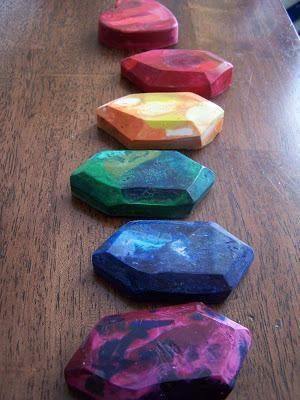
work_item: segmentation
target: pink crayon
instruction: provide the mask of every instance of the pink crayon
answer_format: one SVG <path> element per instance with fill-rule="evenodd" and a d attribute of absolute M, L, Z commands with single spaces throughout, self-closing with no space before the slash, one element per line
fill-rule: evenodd
<path fill-rule="evenodd" d="M 128 57 L 121 62 L 121 69 L 122 75 L 128 79 L 144 92 L 192 92 L 200 95 L 208 99 L 219 95 L 229 88 L 232 82 L 233 65 L 220 57 L 210 52 L 202 50 L 170 49 L 163 50 L 153 50 Z"/>
<path fill-rule="evenodd" d="M 101 320 L 91 332 L 80 348 L 71 359 L 65 370 L 65 377 L 69 387 L 96 400 L 156 400 L 163 399 L 168 400 L 185 398 L 191 400 L 207 399 L 212 400 L 225 399 L 232 389 L 250 346 L 251 340 L 249 331 L 244 327 L 221 315 L 201 303 L 192 303 L 176 306 L 166 307 L 151 311 L 142 311 L 107 317 Z"/>
<path fill-rule="evenodd" d="M 99 15 L 99 42 L 109 47 L 119 48 L 142 49 L 150 49 L 167 47 L 178 43 L 178 21 L 169 9 L 157 1 L 153 0 L 121 0 L 116 3 L 116 7 Z"/>

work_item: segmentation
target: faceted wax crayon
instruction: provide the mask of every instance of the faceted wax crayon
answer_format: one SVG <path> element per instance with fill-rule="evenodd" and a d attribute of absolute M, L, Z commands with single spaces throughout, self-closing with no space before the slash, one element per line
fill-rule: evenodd
<path fill-rule="evenodd" d="M 200 95 L 208 99 L 215 97 L 227 90 L 231 84 L 232 80 L 233 65 L 220 57 L 210 52 L 202 50 L 178 49 L 165 49 L 161 50 L 153 50 L 131 56 L 121 61 L 121 69 L 122 75 L 128 79 L 137 87 L 143 91 L 148 92 L 192 92 Z"/>
<path fill-rule="evenodd" d="M 125 225 L 118 230 L 101 246 L 94 253 L 92 257 L 95 272 L 131 297 L 142 300 L 175 302 L 180 300 L 199 300 L 209 303 L 219 303 L 225 300 L 246 273 L 254 258 L 254 254 L 252 248 L 231 234 L 219 225 L 211 222 L 153 221 L 134 221 Z"/>
<path fill-rule="evenodd" d="M 216 175 L 209 169 L 176 151 L 126 151 L 103 151 L 94 155 L 73 172 L 70 179 L 72 194 L 93 207 L 109 215 L 118 216 L 140 216 L 166 218 L 181 218 L 188 215 L 196 204 L 206 195 L 214 183 Z"/>
<path fill-rule="evenodd" d="M 99 42 L 109 47 L 119 48 L 140 49 L 151 49 L 167 47 L 178 43 L 178 24 L 177 20 L 170 10 L 159 2 L 154 0 L 120 0 L 116 3 L 116 7 L 99 15 L 99 27 L 98 34 Z"/>
<path fill-rule="evenodd" d="M 98 127 L 110 134 L 128 148 L 133 149 L 199 149 L 210 143 L 222 129 L 223 125 L 224 113 L 223 109 L 217 105 L 193 93 L 185 93 L 150 93 L 132 94 L 110 102 L 97 109 L 97 119 Z"/>
<path fill-rule="evenodd" d="M 65 378 L 69 388 L 94 400 L 221 400 L 226 398 L 233 388 L 251 343 L 251 336 L 247 329 L 200 303 L 192 303 L 149 311 L 142 311 L 106 317 L 101 320 L 90 333 L 68 364 L 65 370 Z"/>

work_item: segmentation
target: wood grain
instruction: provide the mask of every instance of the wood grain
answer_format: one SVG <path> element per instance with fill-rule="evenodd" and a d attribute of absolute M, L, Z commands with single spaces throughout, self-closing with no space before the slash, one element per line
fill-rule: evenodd
<path fill-rule="evenodd" d="M 107 217 L 71 198 L 68 180 L 71 171 L 90 155 L 101 149 L 122 148 L 117 142 L 98 132 L 95 123 L 95 108 L 107 101 L 135 91 L 134 87 L 119 77 L 119 60 L 130 53 L 100 47 L 97 43 L 97 13 L 112 6 L 113 1 L 71 0 L 2 0 L 0 6 L 0 147 L 0 201 L 1 213 L 0 248 L 0 400 L 49 400 L 72 399 L 64 383 L 63 368 L 83 338 L 102 315 L 144 307 L 127 300 L 102 281 L 95 279 L 90 263 L 90 253 L 126 220 Z M 180 25 L 180 48 L 202 48 L 216 52 L 236 65 L 232 89 L 215 101 L 225 109 L 225 128 L 219 138 L 201 152 L 186 153 L 215 170 L 218 177 L 216 186 L 189 219 L 216 221 L 253 246 L 256 251 L 256 259 L 247 276 L 228 301 L 218 309 L 251 329 L 254 344 L 230 400 L 295 400 L 299 395 L 299 300 L 300 108 L 300 48 L 299 41 L 279 0 L 164 0 L 178 17 Z"/>

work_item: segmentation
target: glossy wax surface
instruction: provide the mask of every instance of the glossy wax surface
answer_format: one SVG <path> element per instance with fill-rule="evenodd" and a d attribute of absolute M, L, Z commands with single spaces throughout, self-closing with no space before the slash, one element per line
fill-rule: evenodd
<path fill-rule="evenodd" d="M 169 92 L 174 91 L 193 92 L 207 98 L 215 97 L 227 90 L 231 84 L 232 80 L 233 65 L 215 54 L 202 50 L 178 49 L 166 49 L 164 50 L 153 50 L 128 57 L 121 62 L 121 69 L 122 75 L 134 83 L 140 89 L 146 92 Z"/>
<path fill-rule="evenodd" d="M 206 195 L 215 181 L 215 174 L 209 169 L 176 151 L 126 151 L 104 151 L 96 154 L 76 169 L 72 174 L 70 179 L 72 194 L 86 202 L 91 206 L 109 215 L 158 217 L 165 218 L 179 218 L 188 215 L 196 203 Z"/>
<path fill-rule="evenodd" d="M 253 250 L 247 245 L 215 223 L 209 222 L 148 221 L 134 221 L 123 226 L 95 251 L 92 257 L 95 272 L 102 277 L 109 280 L 113 285 L 122 289 L 131 296 L 144 300 L 161 301 L 161 300 L 176 301 L 180 299 L 195 299 L 211 303 L 218 303 L 224 300 L 238 284 L 252 263 L 254 256 Z"/>
<path fill-rule="evenodd" d="M 187 92 L 181 93 L 176 92 L 172 93 L 141 93 L 128 95 L 105 104 L 96 110 L 98 126 L 118 140 L 127 147 L 133 149 L 199 149 L 212 142 L 217 135 L 222 130 L 224 117 L 224 110 L 214 103 L 193 93 Z"/>
<path fill-rule="evenodd" d="M 116 7 L 99 15 L 99 41 L 108 47 L 150 49 L 166 47 L 176 44 L 178 40 L 178 23 L 175 17 L 169 9 L 157 1 L 134 0 L 130 1 L 123 1 L 116 3 Z"/>
<path fill-rule="evenodd" d="M 163 308 L 152 311 L 143 311 L 107 317 L 98 323 L 72 358 L 65 370 L 65 378 L 71 388 L 96 400 L 185 400 L 183 399 L 196 400 L 202 399 L 217 400 L 225 399 L 233 387 L 251 343 L 250 333 L 246 328 L 219 314 L 200 303 L 193 303 Z"/>

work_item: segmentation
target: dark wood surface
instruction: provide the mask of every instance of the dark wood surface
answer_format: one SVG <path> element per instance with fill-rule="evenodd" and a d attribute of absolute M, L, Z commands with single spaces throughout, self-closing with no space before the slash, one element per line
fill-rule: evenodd
<path fill-rule="evenodd" d="M 108 314 L 146 307 L 127 300 L 105 283 L 95 278 L 90 263 L 90 252 L 127 220 L 107 217 L 71 198 L 68 179 L 71 171 L 89 156 L 99 150 L 122 148 L 116 141 L 97 131 L 95 124 L 95 108 L 106 102 L 136 90 L 119 76 L 119 60 L 130 53 L 102 48 L 97 43 L 97 13 L 111 7 L 114 1 L 72 0 L 0 0 L 0 147 L 0 205 L 1 209 L 0 256 L 0 400 L 49 400 L 72 399 L 64 383 L 63 368 L 84 337 L 100 317 Z M 214 220 L 253 246 L 256 252 L 256 259 L 247 276 L 230 298 L 219 310 L 235 320 L 249 327 L 253 334 L 253 346 L 230 400 L 296 400 L 300 394 L 299 379 L 299 217 L 300 191 L 299 183 L 300 107 L 300 48 L 298 39 L 279 0 L 164 0 L 177 16 L 180 24 L 180 41 L 178 47 L 210 49 L 235 64 L 234 84 L 230 90 L 215 101 L 225 109 L 225 124 L 223 133 L 203 151 L 186 153 L 193 158 L 214 169 L 218 177 L 215 187 L 191 216 L 191 220 Z"/>

